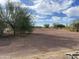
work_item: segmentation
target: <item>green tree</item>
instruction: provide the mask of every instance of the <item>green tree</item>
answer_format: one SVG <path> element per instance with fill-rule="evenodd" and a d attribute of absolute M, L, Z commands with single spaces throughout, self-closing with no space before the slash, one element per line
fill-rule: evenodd
<path fill-rule="evenodd" d="M 4 31 L 6 27 L 6 23 L 5 25 L 4 21 L 0 20 L 0 36 L 2 36 Z"/>
<path fill-rule="evenodd" d="M 45 29 L 46 28 L 49 28 L 49 24 L 44 24 Z"/>
<path fill-rule="evenodd" d="M 4 19 L 3 9 L 0 4 L 0 36 L 2 36 L 4 31 L 6 27 L 6 22 L 5 24 Z"/>
<path fill-rule="evenodd" d="M 53 24 L 53 27 L 58 29 L 59 28 L 65 28 L 65 25 L 61 24 Z"/>
<path fill-rule="evenodd" d="M 26 14 L 23 9 L 19 9 L 15 23 L 15 30 L 20 32 L 25 33 L 27 31 L 28 32 L 32 32 L 32 30 L 33 26 L 31 25 L 33 25 L 31 19 L 31 15 L 26 15 Z M 20 18 L 19 19 L 19 17 L 20 17 Z"/>
<path fill-rule="evenodd" d="M 5 14 L 6 23 L 10 25 L 14 32 L 14 36 L 15 35 L 17 31 L 22 32 L 29 31 L 27 32 L 32 32 L 32 28 L 31 15 L 29 15 L 26 9 L 19 6 L 21 5 L 18 5 L 17 7 L 17 5 L 13 3 L 8 1 L 8 2 L 6 6 L 6 13 L 5 11 L 6 16 Z"/>

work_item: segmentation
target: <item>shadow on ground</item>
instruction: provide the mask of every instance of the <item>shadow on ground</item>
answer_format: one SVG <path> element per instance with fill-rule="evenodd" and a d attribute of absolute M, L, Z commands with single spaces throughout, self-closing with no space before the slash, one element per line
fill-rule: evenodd
<path fill-rule="evenodd" d="M 10 35 L 6 36 L 4 36 L 0 37 L 0 44 L 1 48 L 2 46 L 6 46 L 10 45 L 13 40 L 14 40 L 14 36 Z"/>
<path fill-rule="evenodd" d="M 59 48 L 67 48 L 71 49 L 78 45 L 79 45 L 79 41 L 73 38 L 68 37 L 56 36 L 52 35 L 40 34 L 42 33 L 38 34 L 40 33 L 34 33 L 36 34 L 32 34 L 26 38 L 29 38 L 25 40 L 27 41 L 24 41 L 29 43 L 27 44 L 26 42 L 25 46 L 28 45 L 31 47 L 29 48 L 34 48 L 42 51 L 42 50 L 46 51 L 45 50 L 55 49 L 53 50 L 59 50 Z"/>
<path fill-rule="evenodd" d="M 56 51 L 61 49 L 62 48 L 67 48 L 71 49 L 78 45 L 79 45 L 79 41 L 77 39 L 77 41 L 73 38 L 68 37 L 64 37 L 51 35 L 40 33 L 33 33 L 28 36 L 27 37 L 25 36 L 21 37 L 23 36 L 18 36 L 18 38 L 11 36 L 0 38 L 0 44 L 1 48 L 2 46 L 6 47 L 4 46 L 8 46 L 10 47 L 6 49 L 6 48 L 1 51 L 8 52 L 24 51 L 25 49 L 26 52 L 31 49 L 31 50 L 36 49 L 40 51 L 45 51 L 46 52 L 50 50 L 56 50 Z M 17 44 L 15 43 L 20 42 Z"/>

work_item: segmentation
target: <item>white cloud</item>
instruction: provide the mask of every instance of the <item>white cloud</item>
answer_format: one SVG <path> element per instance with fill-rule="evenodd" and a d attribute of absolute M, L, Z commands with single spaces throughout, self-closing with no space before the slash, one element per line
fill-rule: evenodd
<path fill-rule="evenodd" d="M 62 13 L 68 14 L 67 15 L 70 17 L 75 16 L 79 16 L 79 6 L 75 6 L 77 7 L 72 7 Z"/>
<path fill-rule="evenodd" d="M 21 0 L 10 0 L 13 2 L 21 2 Z"/>
<path fill-rule="evenodd" d="M 63 10 L 67 8 L 73 3 L 73 0 L 57 0 L 56 2 L 55 0 L 33 0 L 34 4 L 33 6 L 29 6 L 29 8 L 30 8 L 36 11 L 37 13 L 40 13 L 40 14 L 51 14 L 52 12 L 59 12 L 60 10 Z M 62 2 L 61 1 L 62 1 Z M 60 3 L 61 2 L 61 3 Z"/>
<path fill-rule="evenodd" d="M 30 6 L 26 6 L 25 4 L 22 4 L 21 7 L 28 8 Z"/>
<path fill-rule="evenodd" d="M 5 4 L 7 0 L 0 0 L 0 4 L 3 5 Z"/>
<path fill-rule="evenodd" d="M 36 15 L 32 15 L 36 18 L 34 19 L 43 19 L 47 17 L 48 16 L 44 16 Z"/>
<path fill-rule="evenodd" d="M 61 19 L 61 17 L 54 16 L 52 17 L 53 23 L 59 23 Z"/>
<path fill-rule="evenodd" d="M 5 5 L 8 0 L 0 0 L 0 4 L 2 5 Z M 11 0 L 9 1 L 16 2 L 22 2 L 19 0 Z"/>
<path fill-rule="evenodd" d="M 54 16 L 52 17 L 53 23 L 58 23 L 67 24 L 67 25 L 71 23 L 74 19 L 75 19 L 77 18 L 65 17 L 60 17 Z"/>

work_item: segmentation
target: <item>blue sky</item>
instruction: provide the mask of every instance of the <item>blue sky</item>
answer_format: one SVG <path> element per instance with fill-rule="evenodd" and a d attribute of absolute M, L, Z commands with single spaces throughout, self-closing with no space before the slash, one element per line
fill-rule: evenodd
<path fill-rule="evenodd" d="M 71 22 L 71 21 L 75 19 L 79 19 L 79 0 L 11 0 L 17 2 L 21 2 L 22 3 L 22 7 L 28 8 L 31 15 L 32 14 L 34 18 L 34 21 L 35 25 L 41 26 L 45 24 L 49 24 L 52 25 L 54 23 L 60 23 L 67 24 Z M 3 4 L 6 2 L 4 0 L 0 0 L 0 3 Z"/>
<path fill-rule="evenodd" d="M 52 25 L 54 23 L 58 23 L 67 24 L 71 22 L 71 21 L 75 19 L 79 19 L 79 0 L 21 0 L 22 3 L 24 3 L 25 7 L 29 8 L 30 12 L 34 17 L 34 20 L 35 24 L 39 26 L 40 25 L 48 24 Z"/>

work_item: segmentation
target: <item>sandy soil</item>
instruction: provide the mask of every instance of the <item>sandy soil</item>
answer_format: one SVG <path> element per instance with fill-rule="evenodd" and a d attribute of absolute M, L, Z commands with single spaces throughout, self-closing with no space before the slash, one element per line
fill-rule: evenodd
<path fill-rule="evenodd" d="M 0 38 L 0 59 L 2 58 L 6 59 L 4 58 L 9 59 L 67 59 L 65 54 L 68 52 L 72 51 L 79 50 L 79 33 L 75 32 L 71 32 L 66 30 L 62 30 L 50 29 L 35 29 L 33 33 L 29 35 L 19 36 L 15 37 L 11 36 L 7 36 L 7 37 Z"/>

